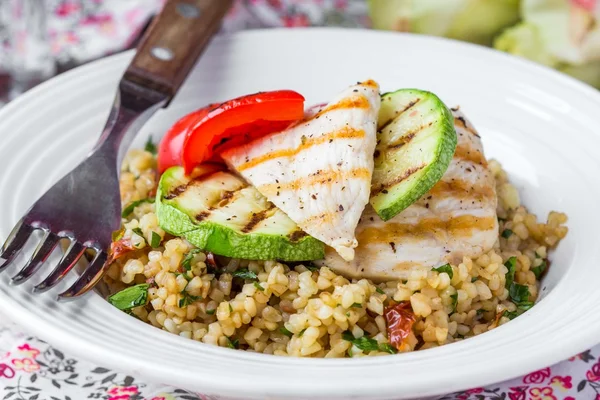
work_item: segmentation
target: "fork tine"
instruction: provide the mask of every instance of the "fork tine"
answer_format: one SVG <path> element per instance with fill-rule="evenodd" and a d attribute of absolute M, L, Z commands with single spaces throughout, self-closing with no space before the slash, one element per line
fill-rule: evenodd
<path fill-rule="evenodd" d="M 53 271 L 40 283 L 34 287 L 34 292 L 40 293 L 49 290 L 61 281 L 72 269 L 77 263 L 87 248 L 78 242 L 74 241 L 65 253 Z"/>
<path fill-rule="evenodd" d="M 46 232 L 46 233 L 42 241 L 37 247 L 34 253 L 26 264 L 12 279 L 12 283 L 17 285 L 23 283 L 29 279 L 33 274 L 37 272 L 51 254 L 61 238 L 57 235 L 51 232 Z"/>
<path fill-rule="evenodd" d="M 0 252 L 0 259 L 5 260 L 0 262 L 0 272 L 6 268 L 22 249 L 34 230 L 34 228 L 30 225 L 21 220 L 10 233 Z"/>
<path fill-rule="evenodd" d="M 59 299 L 66 300 L 82 295 L 89 291 L 101 278 L 109 265 L 107 262 L 108 257 L 107 253 L 103 251 L 98 251 L 95 257 L 77 281 L 67 290 L 59 295 Z"/>

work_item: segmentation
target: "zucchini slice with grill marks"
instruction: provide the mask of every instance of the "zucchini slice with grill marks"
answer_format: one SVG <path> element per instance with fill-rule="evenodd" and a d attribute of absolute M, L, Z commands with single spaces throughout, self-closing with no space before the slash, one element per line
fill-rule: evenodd
<path fill-rule="evenodd" d="M 451 112 L 437 96 L 430 92 L 413 89 L 402 89 L 394 92 L 383 94 L 378 121 L 377 146 L 374 154 L 375 166 L 372 181 L 370 203 L 381 218 L 387 221 L 415 202 L 439 181 L 447 169 L 456 149 L 457 139 Z"/>
<path fill-rule="evenodd" d="M 189 177 L 185 175 L 183 168 L 173 167 L 164 172 L 159 183 L 156 201 L 156 211 L 160 227 L 172 235 L 183 237 L 198 248 L 228 257 L 255 260 L 301 261 L 322 259 L 324 255 L 324 247 L 323 243 L 305 233 L 285 214 L 271 203 L 253 187 L 248 185 L 241 179 L 219 166 L 207 165 L 199 168 Z"/>

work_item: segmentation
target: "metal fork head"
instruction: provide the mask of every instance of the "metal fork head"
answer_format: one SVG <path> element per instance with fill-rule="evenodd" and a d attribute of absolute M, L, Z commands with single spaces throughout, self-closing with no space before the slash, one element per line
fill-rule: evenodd
<path fill-rule="evenodd" d="M 89 291 L 100 279 L 108 267 L 108 249 L 111 242 L 112 232 L 120 228 L 121 220 L 121 205 L 118 176 L 119 166 L 125 149 L 142 126 L 154 112 L 166 103 L 166 97 L 155 92 L 151 92 L 127 81 L 122 81 L 109 118 L 98 143 L 83 162 L 48 190 L 29 210 L 15 227 L 0 251 L 0 272 L 15 260 L 34 231 L 41 230 L 45 234 L 27 263 L 12 279 L 12 283 L 20 284 L 32 277 L 41 267 L 62 240 L 70 241 L 70 246 L 56 267 L 34 290 L 39 292 L 47 290 L 58 284 L 77 263 L 88 248 L 96 253 L 89 265 L 73 285 L 58 297 L 64 299 L 76 297 Z"/>

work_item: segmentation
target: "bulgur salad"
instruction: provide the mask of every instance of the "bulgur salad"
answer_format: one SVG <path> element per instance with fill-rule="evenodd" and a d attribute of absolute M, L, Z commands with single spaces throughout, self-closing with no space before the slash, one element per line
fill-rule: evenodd
<path fill-rule="evenodd" d="M 328 103 L 305 109 L 303 96 L 291 90 L 262 92 L 205 107 L 182 118 L 167 132 L 157 147 L 150 139 L 145 149 L 131 149 L 123 162 L 120 180 L 123 225 L 113 236 L 111 265 L 104 279 L 111 291 L 108 302 L 144 322 L 186 338 L 219 346 L 276 355 L 318 357 L 363 357 L 426 349 L 470 338 L 509 322 L 533 306 L 540 289 L 540 280 L 550 266 L 549 253 L 567 233 L 566 214 L 552 211 L 542 223 L 520 203 L 519 194 L 498 162 L 485 159 L 479 134 L 459 108 L 449 109 L 434 93 L 408 88 L 380 95 L 378 83 L 370 80 L 349 86 Z"/>

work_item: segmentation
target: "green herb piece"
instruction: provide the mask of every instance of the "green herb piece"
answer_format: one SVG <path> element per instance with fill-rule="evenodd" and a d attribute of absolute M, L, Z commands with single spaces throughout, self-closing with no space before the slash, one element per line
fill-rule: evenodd
<path fill-rule="evenodd" d="M 398 350 L 391 345 L 387 343 L 384 343 L 379 345 L 379 350 L 385 352 L 387 352 L 391 354 L 397 354 Z"/>
<path fill-rule="evenodd" d="M 214 309 L 212 309 L 208 310 L 207 308 L 206 313 L 206 314 L 210 315 L 214 315 L 216 310 Z"/>
<path fill-rule="evenodd" d="M 458 301 L 458 293 L 455 293 L 449 296 L 453 299 L 452 308 L 452 312 L 455 312 L 456 310 L 457 305 Z"/>
<path fill-rule="evenodd" d="M 476 312 L 477 316 L 483 315 L 482 314 L 486 311 L 482 309 L 477 309 Z"/>
<path fill-rule="evenodd" d="M 475 277 L 471 278 L 471 283 L 472 283 L 478 280 L 478 277 Z"/>
<path fill-rule="evenodd" d="M 503 314 L 502 313 L 502 317 L 506 317 L 512 320 L 518 316 L 518 311 L 509 312 L 508 310 L 505 310 Z"/>
<path fill-rule="evenodd" d="M 534 306 L 534 302 L 529 301 L 525 301 L 517 304 L 517 307 L 520 309 L 525 311 L 528 310 Z"/>
<path fill-rule="evenodd" d="M 231 340 L 231 338 L 227 337 L 226 336 L 227 343 L 227 347 L 234 349 L 238 349 L 239 347 L 239 339 L 235 339 Z"/>
<path fill-rule="evenodd" d="M 358 303 L 353 303 L 351 306 L 351 308 L 362 308 L 362 304 Z"/>
<path fill-rule="evenodd" d="M 379 345 L 376 340 L 364 336 L 360 338 L 354 338 L 353 334 L 349 331 L 344 331 L 342 334 L 342 338 L 350 342 L 355 346 L 360 349 L 364 351 L 372 351 L 379 350 Z"/>
<path fill-rule="evenodd" d="M 233 272 L 232 275 L 235 278 L 239 278 L 249 280 L 258 280 L 258 278 L 257 274 L 252 271 L 250 271 L 246 268 L 242 268 L 244 269 L 239 269 Z"/>
<path fill-rule="evenodd" d="M 307 329 L 306 327 L 305 329 L 301 330 L 298 335 L 298 337 L 302 337 L 303 335 Z"/>
<path fill-rule="evenodd" d="M 178 306 L 179 304 L 179 308 L 182 308 L 187 306 L 198 300 L 202 300 L 202 296 L 194 296 L 190 295 L 187 291 L 183 290 L 180 294 L 182 295 L 182 297 L 179 301 Z"/>
<path fill-rule="evenodd" d="M 281 333 L 291 338 L 293 335 L 294 334 L 290 331 L 284 326 L 283 326 L 279 329 L 280 333 Z"/>
<path fill-rule="evenodd" d="M 108 297 L 108 302 L 117 308 L 124 311 L 132 308 L 146 305 L 148 301 L 148 292 L 149 284 L 140 284 L 135 286 L 129 287 Z"/>
<path fill-rule="evenodd" d="M 446 272 L 450 278 L 451 280 L 453 277 L 453 272 L 452 268 L 450 264 L 445 264 L 439 267 L 431 269 L 439 273 Z"/>
<path fill-rule="evenodd" d="M 320 269 L 321 268 L 312 263 L 305 263 L 307 264 L 303 264 L 309 271 L 314 272 L 318 272 Z"/>
<path fill-rule="evenodd" d="M 140 205 L 144 203 L 153 203 L 155 202 L 155 198 L 147 198 L 135 201 L 134 201 L 130 203 L 123 209 L 122 214 L 122 218 L 126 218 L 133 213 L 134 209 Z"/>
<path fill-rule="evenodd" d="M 254 282 L 254 285 L 256 288 L 257 289 L 264 292 L 266 290 L 258 283 L 260 282 Z"/>
<path fill-rule="evenodd" d="M 139 227 L 137 228 L 132 229 L 132 231 L 141 237 L 144 238 L 144 235 L 142 230 Z"/>
<path fill-rule="evenodd" d="M 151 136 L 150 136 L 147 141 L 144 148 L 145 150 L 153 155 L 157 155 L 158 151 L 156 144 L 153 141 Z"/>
<path fill-rule="evenodd" d="M 186 274 L 188 273 L 183 273 L 175 272 L 176 277 L 179 276 L 183 276 L 186 281 L 190 282 L 192 278 L 191 278 Z"/>
<path fill-rule="evenodd" d="M 351 316 L 350 312 L 346 312 L 345 315 L 349 318 Z"/>
<path fill-rule="evenodd" d="M 384 290 L 379 287 L 376 287 L 376 292 L 381 294 L 385 294 Z"/>
<path fill-rule="evenodd" d="M 181 263 L 181 268 L 186 271 L 190 271 L 191 269 L 191 263 L 195 255 L 199 253 L 202 250 L 198 249 L 192 249 L 185 255 Z"/>
<path fill-rule="evenodd" d="M 119 228 L 121 229 L 112 232 L 111 238 L 113 242 L 116 242 L 123 238 L 125 232 L 125 228 L 123 227 Z"/>
<path fill-rule="evenodd" d="M 512 237 L 513 231 L 509 229 L 505 229 L 501 234 L 502 237 L 506 239 L 508 239 L 511 235 Z"/>
<path fill-rule="evenodd" d="M 153 231 L 152 230 L 151 238 L 151 242 L 150 244 L 152 248 L 156 248 L 160 246 L 162 240 L 161 236 L 157 233 Z"/>
<path fill-rule="evenodd" d="M 230 313 L 233 313 L 233 309 L 231 305 L 231 303 L 229 303 L 229 309 Z"/>
<path fill-rule="evenodd" d="M 522 302 L 525 308 L 529 304 L 533 304 L 529 300 L 530 293 L 529 292 L 528 286 L 518 284 L 513 282 L 509 289 L 509 295 L 511 299 L 518 307 Z"/>
<path fill-rule="evenodd" d="M 505 275 L 505 288 L 510 289 L 511 286 L 514 281 L 514 278 L 516 270 L 516 258 L 517 257 L 513 256 L 506 261 L 504 265 L 507 267 L 508 271 Z"/>
<path fill-rule="evenodd" d="M 543 260 L 541 264 L 538 266 L 531 269 L 534 274 L 535 274 L 536 278 L 536 279 L 540 279 L 540 278 L 543 274 L 545 271 L 547 267 L 547 264 L 545 260 Z"/>

